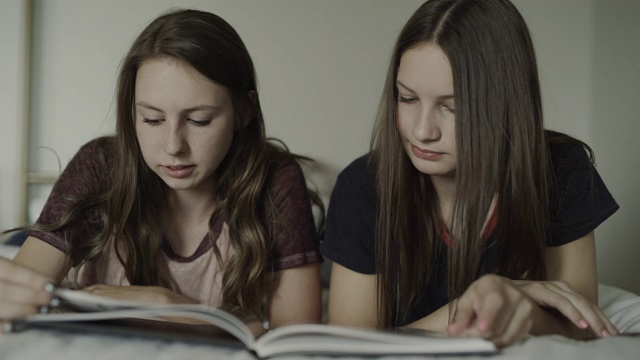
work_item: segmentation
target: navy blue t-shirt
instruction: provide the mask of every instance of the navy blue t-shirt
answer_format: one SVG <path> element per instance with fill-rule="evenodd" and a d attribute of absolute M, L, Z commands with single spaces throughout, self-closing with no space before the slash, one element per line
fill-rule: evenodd
<path fill-rule="evenodd" d="M 375 274 L 375 238 L 376 206 L 375 173 L 368 165 L 368 154 L 357 159 L 340 173 L 332 193 L 327 216 L 325 239 L 321 245 L 322 254 L 333 261 L 355 272 L 366 274 Z M 591 165 L 587 154 L 582 146 L 570 144 L 554 144 L 549 146 L 555 181 L 555 191 L 550 195 L 551 215 L 550 223 L 551 227 L 550 236 L 547 240 L 547 246 L 557 246 L 566 244 L 587 235 L 619 208 L 600 177 Z M 400 325 L 409 324 L 424 317 L 448 303 L 447 254 L 446 245 L 443 241 L 443 246 L 434 271 L 421 299 L 408 311 L 407 318 Z M 487 239 L 485 251 L 481 258 L 478 276 L 492 272 L 496 267 L 499 252 L 495 244 L 495 233 L 490 233 Z"/>

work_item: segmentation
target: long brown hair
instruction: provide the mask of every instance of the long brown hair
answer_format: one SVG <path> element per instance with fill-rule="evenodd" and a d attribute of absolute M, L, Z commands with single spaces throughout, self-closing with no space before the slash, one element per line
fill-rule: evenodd
<path fill-rule="evenodd" d="M 450 62 L 454 82 L 457 163 L 456 170 L 456 192 L 451 233 L 454 243 L 448 250 L 449 299 L 453 299 L 461 295 L 476 277 L 484 244 L 481 235 L 493 199 L 497 194 L 498 206 L 497 245 L 501 251 L 495 273 L 516 279 L 545 279 L 544 257 L 545 243 L 548 234 L 550 166 L 543 122 L 540 91 L 535 54 L 531 38 L 525 22 L 515 7 L 508 0 L 431 0 L 423 4 L 412 16 L 402 30 L 394 48 L 372 138 L 372 165 L 376 168 L 378 201 L 376 233 L 377 238 L 376 261 L 378 277 L 377 290 L 379 297 L 379 325 L 383 327 L 397 325 L 406 315 L 409 308 L 422 294 L 420 284 L 427 284 L 431 277 L 442 243 L 438 225 L 439 213 L 438 200 L 429 177 L 417 171 L 405 154 L 396 126 L 398 93 L 396 87 L 397 70 L 404 52 L 420 44 L 433 43 L 441 48 Z"/>
<path fill-rule="evenodd" d="M 216 171 L 218 188 L 216 206 L 209 220 L 209 235 L 213 238 L 213 221 L 223 215 L 228 225 L 233 252 L 225 262 L 215 241 L 214 252 L 222 266 L 222 303 L 241 306 L 257 315 L 268 286 L 266 274 L 270 270 L 268 256 L 271 245 L 267 228 L 269 210 L 273 204 L 265 185 L 269 173 L 290 160 L 310 159 L 290 153 L 284 144 L 267 138 L 257 88 L 255 69 L 248 51 L 236 31 L 225 21 L 215 14 L 194 10 L 175 10 L 164 14 L 152 21 L 135 40 L 121 65 L 116 94 L 117 105 L 115 137 L 101 138 L 110 154 L 101 161 L 112 168 L 105 192 L 72 200 L 72 207 L 56 224 L 33 227 L 45 231 L 65 226 L 80 211 L 92 211 L 92 220 L 101 224 L 102 232 L 82 244 L 83 249 L 72 249 L 83 255 L 76 266 L 80 267 L 104 251 L 109 239 L 113 239 L 117 255 L 124 267 L 126 276 L 132 285 L 156 285 L 172 288 L 171 284 L 157 262 L 162 242 L 162 229 L 158 221 L 166 200 L 166 185 L 145 163 L 138 144 L 134 123 L 134 106 L 136 75 L 142 63 L 153 58 L 171 58 L 188 65 L 229 91 L 233 104 L 237 130 L 228 153 Z M 316 193 L 310 190 L 310 197 L 324 215 L 324 208 Z"/>

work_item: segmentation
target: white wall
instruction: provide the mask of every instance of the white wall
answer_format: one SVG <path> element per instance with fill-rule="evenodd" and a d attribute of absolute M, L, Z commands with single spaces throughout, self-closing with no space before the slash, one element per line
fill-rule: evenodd
<path fill-rule="evenodd" d="M 0 165 L 0 230 L 15 226 L 17 220 L 16 211 L 18 200 L 20 161 L 19 151 L 20 147 L 22 107 L 22 44 L 24 12 L 23 2 L 19 0 L 3 0 L 0 4 L 0 122 L 0 154 L 4 155 Z"/>
<path fill-rule="evenodd" d="M 599 266 L 602 281 L 610 284 L 628 287 L 640 294 L 640 267 L 638 259 L 640 255 L 640 148 L 639 144 L 640 128 L 640 114 L 638 107 L 640 100 L 640 25 L 640 0 L 617 0 L 614 7 L 607 1 L 596 1 L 593 12 L 593 25 L 590 34 L 593 38 L 592 68 L 590 74 L 592 81 L 590 111 L 592 115 L 592 143 L 598 163 L 598 170 L 602 175 L 621 207 L 619 212 L 597 230 Z"/>
<path fill-rule="evenodd" d="M 269 134 L 285 141 L 293 151 L 316 158 L 319 162 L 315 178 L 326 199 L 339 170 L 367 150 L 373 120 L 390 52 L 397 33 L 422 0 L 269 0 L 134 0 L 35 0 L 35 29 L 33 117 L 37 127 L 32 134 L 31 169 L 58 172 L 58 160 L 48 148 L 55 150 L 63 167 L 82 143 L 100 134 L 112 132 L 113 126 L 113 93 L 118 63 L 133 39 L 149 21 L 171 6 L 193 7 L 217 13 L 233 25 L 244 40 L 256 64 L 260 85 L 260 94 Z M 640 270 L 632 255 L 640 253 L 639 229 L 634 217 L 640 206 L 633 182 L 639 175 L 629 162 L 636 165 L 640 158 L 633 136 L 639 133 L 634 108 L 637 96 L 639 53 L 638 0 L 514 0 L 530 26 L 538 54 L 547 127 L 567 132 L 591 144 L 596 152 L 600 173 L 623 208 L 597 230 L 600 276 L 602 281 L 640 292 L 640 282 L 632 276 Z M 16 225 L 10 210 L 16 207 L 3 202 L 0 206 L 0 228 Z M 6 186 L 6 163 L 0 162 L 0 194 L 14 194 L 15 181 Z M 4 76 L 7 67 L 18 66 L 15 60 L 7 63 L 3 54 L 1 91 L 6 91 Z M 16 142 L 2 142 L 4 153 L 15 153 Z M 17 128 L 17 124 L 6 124 L 0 137 L 5 140 L 4 129 Z M 1 99 L 11 105 L 18 100 L 16 96 Z M 46 196 L 47 189 L 32 192 L 34 196 Z"/>
<path fill-rule="evenodd" d="M 289 0 L 255 1 L 222 0 L 160 1 L 116 1 L 50 0 L 35 2 L 35 64 L 34 121 L 40 125 L 33 133 L 33 167 L 43 171 L 58 172 L 58 161 L 49 149 L 54 149 L 64 165 L 84 142 L 100 134 L 113 131 L 113 92 L 118 64 L 133 39 L 151 19 L 172 6 L 193 7 L 217 13 L 233 25 L 247 44 L 257 67 L 260 94 L 269 134 L 285 141 L 292 151 L 312 156 L 319 161 L 315 169 L 324 175 L 316 181 L 326 199 L 336 174 L 349 160 L 366 151 L 372 123 L 388 57 L 397 32 L 418 5 L 420 1 L 353 0 L 305 1 Z"/>

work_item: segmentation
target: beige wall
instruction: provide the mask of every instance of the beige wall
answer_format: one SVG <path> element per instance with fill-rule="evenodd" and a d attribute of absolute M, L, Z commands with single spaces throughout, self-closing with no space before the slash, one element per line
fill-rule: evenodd
<path fill-rule="evenodd" d="M 422 0 L 191 0 L 187 1 L 153 0 L 42 0 L 34 2 L 33 120 L 37 127 L 32 134 L 30 166 L 33 170 L 59 172 L 55 151 L 63 167 L 81 144 L 98 135 L 111 132 L 113 128 L 113 92 L 118 63 L 132 40 L 148 21 L 171 6 L 194 7 L 217 13 L 230 22 L 244 39 L 256 63 L 268 132 L 286 142 L 293 151 L 316 158 L 319 162 L 314 178 L 327 198 L 338 171 L 367 150 L 371 127 L 390 51 L 397 32 Z M 633 277 L 640 269 L 632 255 L 640 255 L 640 241 L 634 216 L 640 207 L 640 200 L 633 186 L 640 157 L 633 135 L 640 134 L 635 108 L 639 69 L 640 35 L 636 20 L 640 15 L 639 1 L 626 0 L 513 0 L 528 21 L 538 52 L 547 127 L 567 132 L 590 143 L 596 152 L 600 173 L 623 208 L 597 231 L 598 257 L 601 281 L 640 293 L 640 281 Z M 0 58 L 1 92 L 10 94 L 0 98 L 3 121 L 0 149 L 14 157 L 16 153 L 17 110 L 7 110 L 20 100 L 12 89 L 20 82 L 12 74 L 19 62 L 14 54 L 18 52 L 18 34 L 9 36 L 0 30 L 0 36 L 14 38 Z M 0 229 L 15 225 L 16 162 L 11 161 L 0 163 L 0 194 L 4 201 L 0 205 Z M 47 194 L 48 187 L 32 189 L 34 214 Z M 16 18 L 2 9 L 0 29 L 17 27 Z M 21 0 L 3 0 L 13 12 L 19 12 Z"/>

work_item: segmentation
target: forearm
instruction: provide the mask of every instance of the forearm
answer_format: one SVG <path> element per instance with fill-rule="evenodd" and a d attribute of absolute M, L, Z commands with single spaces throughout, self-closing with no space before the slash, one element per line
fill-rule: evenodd
<path fill-rule="evenodd" d="M 273 277 L 270 282 L 277 285 L 267 293 L 267 299 L 266 310 L 270 328 L 274 328 L 286 325 L 301 323 L 318 323 L 321 321 L 322 306 L 321 287 L 320 270 L 318 263 L 313 263 L 294 268 L 281 271 L 273 275 Z"/>
<path fill-rule="evenodd" d="M 434 312 L 406 326 L 406 327 L 411 328 L 415 328 L 442 333 L 446 333 L 449 321 L 449 304 L 446 304 Z"/>
<path fill-rule="evenodd" d="M 80 290 L 90 293 L 94 295 L 123 300 L 143 302 L 149 304 L 195 304 L 199 302 L 166 288 L 157 286 L 118 286 L 114 285 L 94 284 Z"/>
<path fill-rule="evenodd" d="M 68 256 L 59 250 L 47 243 L 39 239 L 29 236 L 16 255 L 13 261 L 18 264 L 50 278 L 55 279 L 56 282 L 60 282 L 65 277 L 70 266 L 70 260 Z"/>

